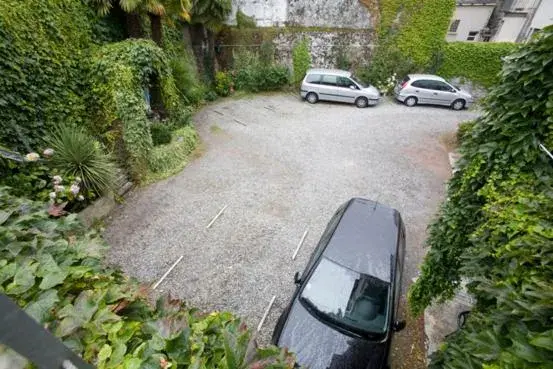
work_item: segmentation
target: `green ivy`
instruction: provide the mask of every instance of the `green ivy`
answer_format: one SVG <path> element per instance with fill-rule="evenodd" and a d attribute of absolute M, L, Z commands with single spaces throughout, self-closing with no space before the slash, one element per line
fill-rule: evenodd
<path fill-rule="evenodd" d="M 464 128 L 459 169 L 449 183 L 447 201 L 443 203 L 436 220 L 430 227 L 428 242 L 430 249 L 425 258 L 420 277 L 410 290 L 409 296 L 411 308 L 418 313 L 434 302 L 438 302 L 452 298 L 463 276 L 469 280 L 468 288 L 477 301 L 467 327 L 450 338 L 432 360 L 431 368 L 481 368 L 484 364 L 489 368 L 550 368 L 553 361 L 553 251 L 553 161 L 537 147 L 541 142 L 548 147 L 553 147 L 553 27 L 548 27 L 534 39 L 506 58 L 497 86 L 492 89 L 484 105 L 484 113 L 473 125 Z"/>
<path fill-rule="evenodd" d="M 185 119 L 188 112 L 179 98 L 171 68 L 164 52 L 152 40 L 128 40 L 106 45 L 99 49 L 92 59 L 91 73 L 92 89 L 94 96 L 97 101 L 96 132 L 107 134 L 120 130 L 118 125 L 122 125 L 122 137 L 128 159 L 129 168 L 135 179 L 140 180 L 147 171 L 148 157 L 153 146 L 150 132 L 144 95 L 144 88 L 152 83 L 154 79 L 158 81 L 161 87 L 164 105 L 172 119 Z"/>
<path fill-rule="evenodd" d="M 92 45 L 92 28 L 96 17 L 83 1 L 73 0 L 2 0 L 0 4 L 0 80 L 0 142 L 11 148 L 25 151 L 39 145 L 43 136 L 56 124 L 64 122 L 82 124 L 86 121 L 85 102 L 86 81 L 82 78 L 86 74 L 88 50 Z"/>
<path fill-rule="evenodd" d="M 10 195 L 6 187 L 0 189 L 0 292 L 9 297 L 83 359 L 99 369 L 132 368 L 201 368 L 206 369 L 255 368 L 292 369 L 295 360 L 285 350 L 272 347 L 257 349 L 251 332 L 241 320 L 226 312 L 214 312 L 207 315 L 186 307 L 183 302 L 162 296 L 153 307 L 149 302 L 150 287 L 127 277 L 121 271 L 104 266 L 102 256 L 107 247 L 98 234 L 86 232 L 73 215 L 59 219 L 49 217 L 42 204 L 21 199 Z M 7 352 L 0 352 L 1 357 Z"/>
<path fill-rule="evenodd" d="M 438 73 L 444 77 L 448 78 L 455 77 L 463 77 L 471 81 L 479 84 L 485 87 L 489 87 L 498 81 L 502 65 L 501 59 L 514 51 L 517 45 L 513 43 L 504 43 L 488 42 L 484 43 L 464 42 L 452 42 L 445 44 L 440 58 L 442 62 L 438 69 Z"/>
<path fill-rule="evenodd" d="M 455 0 L 404 0 L 401 18 L 401 25 L 398 33 L 396 42 L 399 49 L 403 52 L 405 56 L 411 59 L 418 65 L 422 67 L 428 66 L 434 54 L 438 52 L 446 43 L 445 38 L 449 24 L 455 8 L 456 3 Z"/>
<path fill-rule="evenodd" d="M 311 57 L 308 39 L 304 39 L 295 44 L 292 50 L 293 68 L 293 82 L 296 84 L 300 84 L 311 64 Z"/>

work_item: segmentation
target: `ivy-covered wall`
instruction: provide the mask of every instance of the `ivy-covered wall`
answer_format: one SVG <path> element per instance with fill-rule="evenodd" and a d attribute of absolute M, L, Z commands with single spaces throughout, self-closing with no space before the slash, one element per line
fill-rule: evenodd
<path fill-rule="evenodd" d="M 461 155 L 458 170 L 448 184 L 447 198 L 441 207 L 437 218 L 429 228 L 428 251 L 421 269 L 421 275 L 410 290 L 410 305 L 413 310 L 420 313 L 432 303 L 451 299 L 464 277 L 469 282 L 468 288 L 477 301 L 464 328 L 448 338 L 431 362 L 430 368 L 541 369 L 550 368 L 553 361 L 553 196 L 551 185 L 553 181 L 553 161 L 539 146 L 553 147 L 553 27 L 548 27 L 537 37 L 507 57 L 499 77 L 499 82 L 490 92 L 483 105 L 483 113 L 472 126 L 466 127 L 462 136 Z"/>
<path fill-rule="evenodd" d="M 443 52 L 440 57 L 438 73 L 446 78 L 457 77 L 462 77 L 485 87 L 489 87 L 498 81 L 502 65 L 502 58 L 512 53 L 515 49 L 517 45 L 513 43 L 486 43 L 452 42 L 444 45 Z"/>
<path fill-rule="evenodd" d="M 400 26 L 396 41 L 397 46 L 405 55 L 413 60 L 415 64 L 424 67 L 429 65 L 433 56 L 442 48 L 445 43 L 445 38 L 449 23 L 455 8 L 455 0 L 403 0 L 401 10 Z M 394 7 L 396 6 L 396 0 L 392 0 Z"/>
<path fill-rule="evenodd" d="M 0 142 L 11 148 L 26 150 L 38 143 L 52 125 L 62 122 L 83 124 L 86 118 L 85 106 L 86 74 L 88 49 L 94 44 L 94 21 L 96 16 L 84 2 L 73 0 L 1 0 L 0 5 L 0 114 Z"/>

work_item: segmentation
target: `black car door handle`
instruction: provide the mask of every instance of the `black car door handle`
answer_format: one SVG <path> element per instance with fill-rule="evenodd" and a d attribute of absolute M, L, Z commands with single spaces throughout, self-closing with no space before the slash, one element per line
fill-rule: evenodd
<path fill-rule="evenodd" d="M 435 93 L 434 91 L 433 95 L 437 95 L 436 91 Z"/>

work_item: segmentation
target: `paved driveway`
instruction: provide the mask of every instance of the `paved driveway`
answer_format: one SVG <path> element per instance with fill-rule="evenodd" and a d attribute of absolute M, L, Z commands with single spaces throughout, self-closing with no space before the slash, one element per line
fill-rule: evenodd
<path fill-rule="evenodd" d="M 423 243 L 426 228 L 443 196 L 444 184 L 450 173 L 446 151 L 440 143 L 440 136 L 455 131 L 458 123 L 476 116 L 472 111 L 456 112 L 445 108 L 422 107 L 409 108 L 387 101 L 374 108 L 360 109 L 347 105 L 320 103 L 311 106 L 292 95 L 273 95 L 236 100 L 228 99 L 207 107 L 196 115 L 194 121 L 204 142 L 203 154 L 177 176 L 134 192 L 113 216 L 105 236 L 112 246 L 109 258 L 130 274 L 144 281 L 156 281 L 180 255 L 185 257 L 158 289 L 172 293 L 205 310 L 229 310 L 245 318 L 252 328 L 256 327 L 271 297 L 276 294 L 276 302 L 260 334 L 261 343 L 267 343 L 277 318 L 293 293 L 293 273 L 302 270 L 334 210 L 352 196 L 368 197 L 396 208 L 402 213 L 407 227 L 407 257 L 404 284 L 410 283 L 423 256 Z M 420 329 L 401 333 L 415 345 L 420 345 Z M 291 257 L 305 229 L 310 231 L 295 261 Z M 227 209 L 209 230 L 205 226 L 225 204 Z"/>

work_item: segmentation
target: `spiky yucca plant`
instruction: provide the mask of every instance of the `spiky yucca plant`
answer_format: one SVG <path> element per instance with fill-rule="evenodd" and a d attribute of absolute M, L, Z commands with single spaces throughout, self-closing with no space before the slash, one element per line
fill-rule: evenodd
<path fill-rule="evenodd" d="M 114 189 L 116 174 L 116 166 L 109 156 L 103 152 L 98 142 L 91 137 L 83 128 L 66 125 L 58 127 L 46 140 L 49 146 L 54 149 L 55 153 L 51 159 L 52 166 L 60 170 L 62 174 L 81 178 L 83 187 L 87 190 L 92 190 L 98 195 Z"/>

